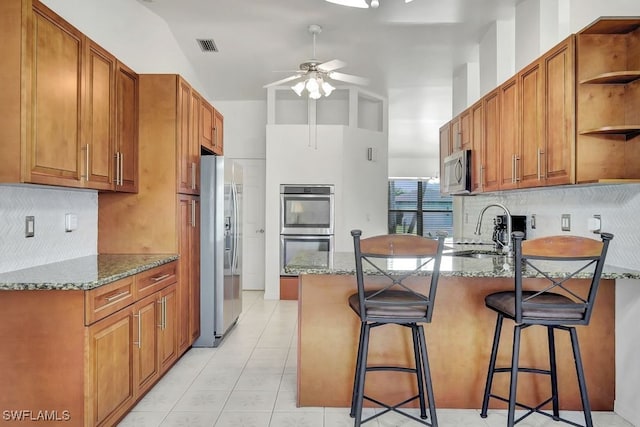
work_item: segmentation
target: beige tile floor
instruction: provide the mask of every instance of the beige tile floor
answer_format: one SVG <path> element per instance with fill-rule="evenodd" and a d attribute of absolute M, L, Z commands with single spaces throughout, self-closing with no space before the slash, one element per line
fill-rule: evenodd
<path fill-rule="evenodd" d="M 353 420 L 349 417 L 347 408 L 295 408 L 297 303 L 293 301 L 278 301 L 264 300 L 262 292 L 249 291 L 243 293 L 243 312 L 236 326 L 217 348 L 194 348 L 188 351 L 143 399 L 142 399 L 118 426 L 160 427 L 344 427 L 353 426 Z M 507 425 L 505 411 L 491 411 L 486 419 L 480 418 L 478 410 L 460 410 L 438 409 L 437 414 L 440 427 L 495 427 Z M 422 425 L 392 412 L 364 425 L 370 427 L 410 427 Z M 614 413 L 595 412 L 593 416 L 596 427 L 634 427 Z M 532 416 L 517 425 L 523 427 L 546 427 L 566 425 L 542 416 Z M 578 416 L 570 412 L 569 417 Z"/>

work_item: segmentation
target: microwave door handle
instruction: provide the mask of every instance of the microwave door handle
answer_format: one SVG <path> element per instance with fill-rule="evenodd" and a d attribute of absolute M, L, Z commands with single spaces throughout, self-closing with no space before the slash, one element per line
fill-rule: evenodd
<path fill-rule="evenodd" d="M 462 169 L 463 169 L 461 160 L 459 158 L 455 166 L 455 175 L 456 183 L 461 183 L 462 179 Z"/>

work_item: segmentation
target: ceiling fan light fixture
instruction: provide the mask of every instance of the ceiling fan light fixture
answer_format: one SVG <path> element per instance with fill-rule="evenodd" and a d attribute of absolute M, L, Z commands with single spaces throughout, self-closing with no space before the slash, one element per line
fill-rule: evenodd
<path fill-rule="evenodd" d="M 306 84 L 306 88 L 310 93 L 317 92 L 319 91 L 320 85 L 316 77 L 312 76 L 307 80 Z"/>
<path fill-rule="evenodd" d="M 328 2 L 332 3 L 349 7 L 364 8 L 369 8 L 369 6 L 366 0 L 325 0 Z"/>
<path fill-rule="evenodd" d="M 371 0 L 370 4 L 371 8 L 378 8 L 379 6 L 379 0 Z"/>
<path fill-rule="evenodd" d="M 322 91 L 323 91 L 325 96 L 329 96 L 335 88 L 329 82 L 323 81 L 321 85 Z"/>
<path fill-rule="evenodd" d="M 305 82 L 301 81 L 295 85 L 291 87 L 294 92 L 299 96 L 301 96 L 303 91 L 305 88 Z"/>

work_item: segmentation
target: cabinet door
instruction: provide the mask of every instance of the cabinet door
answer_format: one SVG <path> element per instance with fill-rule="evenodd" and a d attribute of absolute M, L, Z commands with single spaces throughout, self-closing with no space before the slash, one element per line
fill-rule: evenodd
<path fill-rule="evenodd" d="M 218 155 L 224 155 L 224 119 L 222 114 L 218 110 L 214 109 L 214 126 L 213 130 L 214 140 L 214 153 Z"/>
<path fill-rule="evenodd" d="M 443 177 L 444 175 L 444 158 L 451 154 L 451 132 L 450 134 L 451 126 L 451 121 L 441 127 L 439 133 L 440 155 L 440 176 Z"/>
<path fill-rule="evenodd" d="M 114 160 L 116 176 L 115 190 L 125 192 L 138 192 L 138 75 L 123 64 L 118 62 L 116 76 L 116 96 L 117 100 L 116 115 L 116 131 Z"/>
<path fill-rule="evenodd" d="M 512 78 L 499 87 L 499 104 L 500 116 L 499 137 L 500 179 L 499 184 L 501 190 L 517 188 L 520 175 L 519 170 L 520 155 L 518 127 L 518 79 Z"/>
<path fill-rule="evenodd" d="M 500 117 L 499 98 L 499 88 L 486 95 L 483 99 L 483 113 L 484 121 L 482 155 L 482 167 L 481 171 L 482 187 L 483 191 L 493 191 L 499 189 L 499 163 L 500 159 L 499 142 Z"/>
<path fill-rule="evenodd" d="M 472 177 L 471 192 L 477 192 L 482 191 L 482 184 L 481 180 L 482 174 L 482 151 L 484 144 L 484 124 L 483 103 L 482 99 L 471 107 L 471 119 L 472 129 L 471 133 L 472 147 L 471 165 L 472 171 Z"/>
<path fill-rule="evenodd" d="M 460 137 L 461 139 L 460 146 L 461 150 L 472 149 L 472 124 L 471 109 L 468 109 L 461 113 L 460 118 Z"/>
<path fill-rule="evenodd" d="M 86 75 L 84 117 L 84 139 L 82 147 L 82 160 L 86 187 L 102 190 L 108 190 L 113 188 L 113 159 L 115 123 L 115 79 L 116 59 L 110 54 L 92 41 L 88 41 L 86 52 Z"/>
<path fill-rule="evenodd" d="M 461 150 L 461 141 L 462 137 L 461 134 L 460 121 L 460 117 L 458 116 L 451 120 L 450 129 L 450 138 L 451 152 L 455 152 Z"/>
<path fill-rule="evenodd" d="M 200 202 L 198 198 L 194 198 L 191 207 L 193 211 L 192 215 L 193 223 L 190 229 L 191 234 L 190 239 L 191 243 L 190 245 L 191 251 L 190 256 L 191 260 L 190 267 L 189 309 L 189 320 L 190 318 L 189 328 L 190 346 L 200 335 Z"/>
<path fill-rule="evenodd" d="M 29 88 L 31 107 L 29 113 L 27 136 L 27 157 L 29 176 L 27 180 L 34 183 L 79 187 L 83 186 L 80 174 L 81 116 L 83 73 L 82 65 L 83 35 L 37 1 L 33 1 L 33 29 L 29 37 L 33 38 L 30 46 L 32 67 L 31 84 Z"/>
<path fill-rule="evenodd" d="M 189 194 L 194 190 L 192 184 L 194 180 L 195 171 L 191 156 L 191 151 L 189 143 L 191 135 L 190 130 L 190 118 L 189 118 L 191 98 L 191 87 L 182 79 L 178 78 L 177 109 L 177 115 L 178 137 L 177 141 L 178 165 L 178 192 L 185 194 Z"/>
<path fill-rule="evenodd" d="M 541 157 L 545 152 L 544 129 L 544 79 L 539 60 L 523 70 L 518 74 L 519 90 L 520 121 L 520 158 L 518 167 L 519 179 L 519 188 L 543 185 L 541 170 Z"/>
<path fill-rule="evenodd" d="M 158 294 L 154 294 L 136 303 L 133 309 L 134 324 L 136 327 L 134 334 L 134 356 L 134 367 L 136 392 L 136 396 L 140 396 L 150 388 L 159 376 L 160 372 L 159 368 L 158 351 L 158 322 L 160 318 L 161 304 Z"/>
<path fill-rule="evenodd" d="M 178 350 L 180 355 L 191 345 L 192 327 L 192 322 L 199 322 L 199 307 L 194 307 L 195 298 L 193 297 L 195 289 L 199 292 L 199 222 L 199 201 L 197 197 L 188 195 L 179 195 L 180 228 L 179 239 L 179 251 L 180 255 L 179 264 L 178 301 L 179 322 L 178 327 Z"/>
<path fill-rule="evenodd" d="M 545 79 L 545 131 L 546 149 L 543 157 L 543 173 L 547 185 L 555 185 L 575 183 L 575 94 L 574 86 L 575 80 L 574 37 L 570 36 L 544 56 L 541 60 L 544 67 Z"/>
<path fill-rule="evenodd" d="M 214 120 L 214 108 L 207 102 L 203 99 L 201 103 L 200 110 L 200 117 L 201 133 L 200 131 L 201 140 L 200 144 L 209 151 L 214 152 L 214 144 L 215 140 L 214 133 Z"/>
<path fill-rule="evenodd" d="M 173 284 L 161 291 L 158 298 L 160 310 L 158 314 L 158 331 L 159 335 L 158 344 L 158 358 L 161 372 L 165 372 L 177 359 L 178 318 L 178 306 L 177 285 Z"/>
<path fill-rule="evenodd" d="M 200 111 L 202 100 L 202 98 L 195 90 L 191 90 L 191 94 L 189 110 L 190 121 L 189 128 L 189 157 L 192 169 L 191 177 L 191 189 L 190 194 L 200 194 L 200 164 L 199 160 L 200 156 L 200 142 L 201 138 L 200 133 L 201 129 L 200 120 Z"/>
<path fill-rule="evenodd" d="M 103 426 L 112 425 L 134 403 L 134 331 L 138 325 L 134 320 L 131 309 L 127 308 L 91 325 L 88 329 L 88 390 L 92 390 L 93 394 L 89 398 L 87 405 L 86 425 Z"/>

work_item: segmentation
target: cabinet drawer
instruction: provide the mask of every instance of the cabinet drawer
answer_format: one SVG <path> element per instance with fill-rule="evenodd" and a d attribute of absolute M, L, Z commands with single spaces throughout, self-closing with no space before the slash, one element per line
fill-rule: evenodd
<path fill-rule="evenodd" d="M 177 262 L 172 262 L 138 274 L 136 277 L 136 284 L 137 298 L 140 299 L 152 294 L 157 291 L 160 290 L 169 285 L 176 282 Z"/>
<path fill-rule="evenodd" d="M 85 324 L 89 325 L 125 307 L 134 302 L 134 276 L 130 276 L 92 290 L 85 292 Z"/>

